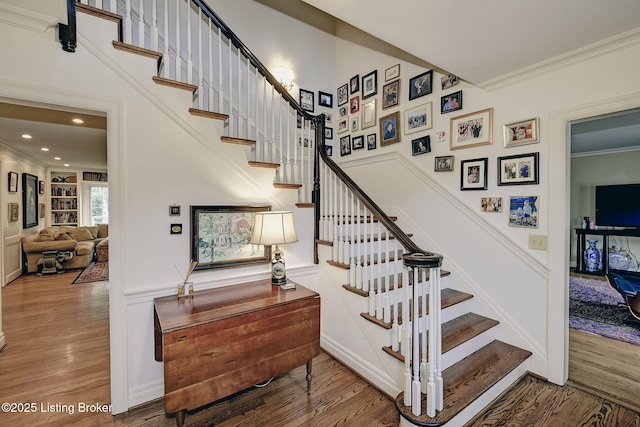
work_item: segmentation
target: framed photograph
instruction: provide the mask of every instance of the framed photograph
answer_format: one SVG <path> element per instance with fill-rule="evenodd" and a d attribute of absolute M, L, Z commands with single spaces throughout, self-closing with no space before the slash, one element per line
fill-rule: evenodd
<path fill-rule="evenodd" d="M 19 204 L 17 203 L 9 203 L 8 206 L 8 214 L 9 222 L 16 222 L 18 221 L 19 211 Z"/>
<path fill-rule="evenodd" d="M 512 185 L 535 184 L 539 184 L 539 172 L 538 168 L 539 152 L 525 154 L 499 157 L 498 158 L 498 186 Z"/>
<path fill-rule="evenodd" d="M 364 99 L 368 98 L 377 94 L 377 70 L 375 70 L 370 73 L 362 77 L 362 98 Z"/>
<path fill-rule="evenodd" d="M 333 152 L 333 146 L 329 145 L 325 145 L 325 151 L 328 156 L 332 156 Z"/>
<path fill-rule="evenodd" d="M 493 108 L 487 109 L 451 118 L 450 123 L 450 149 L 452 150 L 492 144 L 492 130 Z"/>
<path fill-rule="evenodd" d="M 374 98 L 362 104 L 361 109 L 361 128 L 365 129 L 376 125 L 376 99 Z"/>
<path fill-rule="evenodd" d="M 348 129 L 348 117 L 342 117 L 338 122 L 337 127 L 338 125 L 337 132 L 339 134 L 346 132 Z"/>
<path fill-rule="evenodd" d="M 324 133 L 325 139 L 329 139 L 329 140 L 333 139 L 333 128 L 327 127 L 324 128 Z"/>
<path fill-rule="evenodd" d="M 498 213 L 502 212 L 502 197 L 482 197 L 481 200 L 481 212 L 493 212 Z"/>
<path fill-rule="evenodd" d="M 353 114 L 354 114 L 360 111 L 360 97 L 358 96 L 356 96 L 350 99 L 350 113 Z"/>
<path fill-rule="evenodd" d="M 398 126 L 400 122 L 400 115 L 397 111 L 379 119 L 379 126 L 381 138 L 381 146 L 384 146 L 400 142 L 401 138 L 400 133 L 398 130 Z"/>
<path fill-rule="evenodd" d="M 488 158 L 477 158 L 479 159 L 465 160 L 461 161 L 461 190 L 487 190 L 487 177 L 488 173 L 487 169 L 488 163 Z"/>
<path fill-rule="evenodd" d="M 409 94 L 409 101 L 426 95 L 432 93 L 432 86 L 433 70 L 431 70 L 414 77 L 410 79 Z"/>
<path fill-rule="evenodd" d="M 425 130 L 432 128 L 432 102 L 428 102 L 428 103 L 415 107 L 404 112 L 404 133 L 408 134 Z"/>
<path fill-rule="evenodd" d="M 511 196 L 509 206 L 509 226 L 515 227 L 538 228 L 538 220 L 539 196 Z"/>
<path fill-rule="evenodd" d="M 538 117 L 518 122 L 503 125 L 504 139 L 504 147 L 511 147 L 535 143 L 539 143 L 538 130 Z"/>
<path fill-rule="evenodd" d="M 346 104 L 348 101 L 349 91 L 348 93 L 349 88 L 348 84 L 345 84 L 337 88 L 337 105 L 340 106 Z"/>
<path fill-rule="evenodd" d="M 299 99 L 301 108 L 305 111 L 314 112 L 314 103 L 315 105 L 314 96 L 314 92 L 303 89 L 299 89 Z"/>
<path fill-rule="evenodd" d="M 320 91 L 318 92 L 319 98 L 319 106 L 327 107 L 329 108 L 333 108 L 333 95 L 325 92 Z"/>
<path fill-rule="evenodd" d="M 347 106 L 343 106 L 339 107 L 339 117 L 343 117 L 347 115 L 348 115 L 348 110 Z"/>
<path fill-rule="evenodd" d="M 441 97 L 441 114 L 443 114 L 459 110 L 463 108 L 462 103 L 462 91 L 458 91 Z"/>
<path fill-rule="evenodd" d="M 181 214 L 181 206 L 179 205 L 170 205 L 169 208 L 169 215 L 172 216 L 180 216 Z"/>
<path fill-rule="evenodd" d="M 8 191 L 11 192 L 17 192 L 18 190 L 18 173 L 14 172 L 9 172 L 8 175 Z"/>
<path fill-rule="evenodd" d="M 350 80 L 350 94 L 354 94 L 360 91 L 360 79 L 359 75 L 354 75 Z"/>
<path fill-rule="evenodd" d="M 370 150 L 376 149 L 377 144 L 376 137 L 377 135 L 375 133 L 367 135 L 367 149 Z"/>
<path fill-rule="evenodd" d="M 361 135 L 352 138 L 352 149 L 354 150 L 363 149 L 364 147 L 364 137 L 365 136 Z"/>
<path fill-rule="evenodd" d="M 382 108 L 384 109 L 392 107 L 398 105 L 400 84 L 400 80 L 396 80 L 383 86 L 383 93 Z"/>
<path fill-rule="evenodd" d="M 196 270 L 223 268 L 269 263 L 271 256 L 271 246 L 253 245 L 249 243 L 253 230 L 256 212 L 271 211 L 271 206 L 191 206 L 191 259 L 197 262 Z"/>
<path fill-rule="evenodd" d="M 441 87 L 443 90 L 453 86 L 457 84 L 459 81 L 458 77 L 454 75 L 448 74 L 450 75 L 446 75 L 441 78 Z"/>
<path fill-rule="evenodd" d="M 45 205 L 44 203 L 40 203 L 39 206 L 39 211 L 38 209 L 39 214 L 39 218 L 42 219 L 45 217 Z"/>
<path fill-rule="evenodd" d="M 454 156 L 440 156 L 435 157 L 434 172 L 444 172 L 453 171 L 454 163 Z"/>
<path fill-rule="evenodd" d="M 357 117 L 351 117 L 350 122 L 350 131 L 353 132 L 358 131 L 359 129 L 359 117 L 355 116 Z"/>
<path fill-rule="evenodd" d="M 172 224 L 170 224 L 170 234 L 182 234 L 182 230 L 183 230 L 182 224 L 176 223 Z"/>
<path fill-rule="evenodd" d="M 333 124 L 333 114 L 329 112 L 325 112 L 325 123 L 328 124 Z"/>
<path fill-rule="evenodd" d="M 412 155 L 414 156 L 431 152 L 430 141 L 430 136 L 426 135 L 417 139 L 412 140 Z"/>
<path fill-rule="evenodd" d="M 38 177 L 27 173 L 22 173 L 22 186 L 23 190 L 22 194 L 23 210 L 23 227 L 24 229 L 33 227 L 38 225 Z"/>
<path fill-rule="evenodd" d="M 350 135 L 348 135 L 340 138 L 340 152 L 341 156 L 345 156 L 351 154 L 351 142 Z"/>
<path fill-rule="evenodd" d="M 385 82 L 387 82 L 397 78 L 400 76 L 400 64 L 397 64 L 391 67 L 390 67 L 385 70 Z"/>

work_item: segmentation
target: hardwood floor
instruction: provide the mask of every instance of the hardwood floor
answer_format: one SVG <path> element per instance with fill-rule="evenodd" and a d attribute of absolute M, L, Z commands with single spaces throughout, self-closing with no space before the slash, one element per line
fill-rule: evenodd
<path fill-rule="evenodd" d="M 155 401 L 116 416 L 106 413 L 79 411 L 79 403 L 108 405 L 110 401 L 109 377 L 108 284 L 104 282 L 75 285 L 70 284 L 81 271 L 75 270 L 59 275 L 42 276 L 26 275 L 3 288 L 3 327 L 8 345 L 0 353 L 0 401 L 35 405 L 35 412 L 11 413 L 0 412 L 0 426 L 135 426 L 142 427 L 175 426 L 175 418 L 165 416 L 162 400 Z M 265 387 L 250 389 L 191 413 L 186 418 L 185 426 L 375 426 L 396 426 L 400 420 L 393 401 L 365 382 L 326 353 L 322 352 L 313 362 L 313 380 L 311 396 L 306 395 L 305 367 L 301 367 L 275 379 Z M 541 426 L 640 426 L 640 417 L 637 413 L 571 386 L 560 387 L 527 375 L 468 426 L 512 425 Z"/>

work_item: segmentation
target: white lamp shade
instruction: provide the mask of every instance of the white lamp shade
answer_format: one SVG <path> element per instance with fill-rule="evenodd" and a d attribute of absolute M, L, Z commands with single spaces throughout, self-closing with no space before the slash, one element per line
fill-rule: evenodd
<path fill-rule="evenodd" d="M 294 226 L 293 215 L 291 211 L 269 211 L 267 212 L 259 212 L 255 214 L 254 230 L 250 242 L 251 244 L 266 245 L 276 245 L 297 242 L 298 240 Z"/>

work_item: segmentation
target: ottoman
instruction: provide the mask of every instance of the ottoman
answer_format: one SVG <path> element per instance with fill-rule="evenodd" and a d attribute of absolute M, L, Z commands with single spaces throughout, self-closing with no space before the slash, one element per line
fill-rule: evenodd
<path fill-rule="evenodd" d="M 108 260 L 109 241 L 108 237 L 98 243 L 96 247 L 96 260 L 99 262 L 109 261 Z"/>

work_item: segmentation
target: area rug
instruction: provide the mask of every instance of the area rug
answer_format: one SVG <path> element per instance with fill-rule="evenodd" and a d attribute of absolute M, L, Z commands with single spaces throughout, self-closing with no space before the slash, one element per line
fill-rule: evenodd
<path fill-rule="evenodd" d="M 109 270 L 108 261 L 103 262 L 91 262 L 80 274 L 73 282 L 72 284 L 78 284 L 94 282 L 99 281 L 105 281 L 109 280 Z"/>
<path fill-rule="evenodd" d="M 607 281 L 596 278 L 570 275 L 570 284 L 569 327 L 630 343 L 640 346 L 640 325 L 624 323 L 629 318 L 630 314 L 621 295 L 609 285 Z"/>

